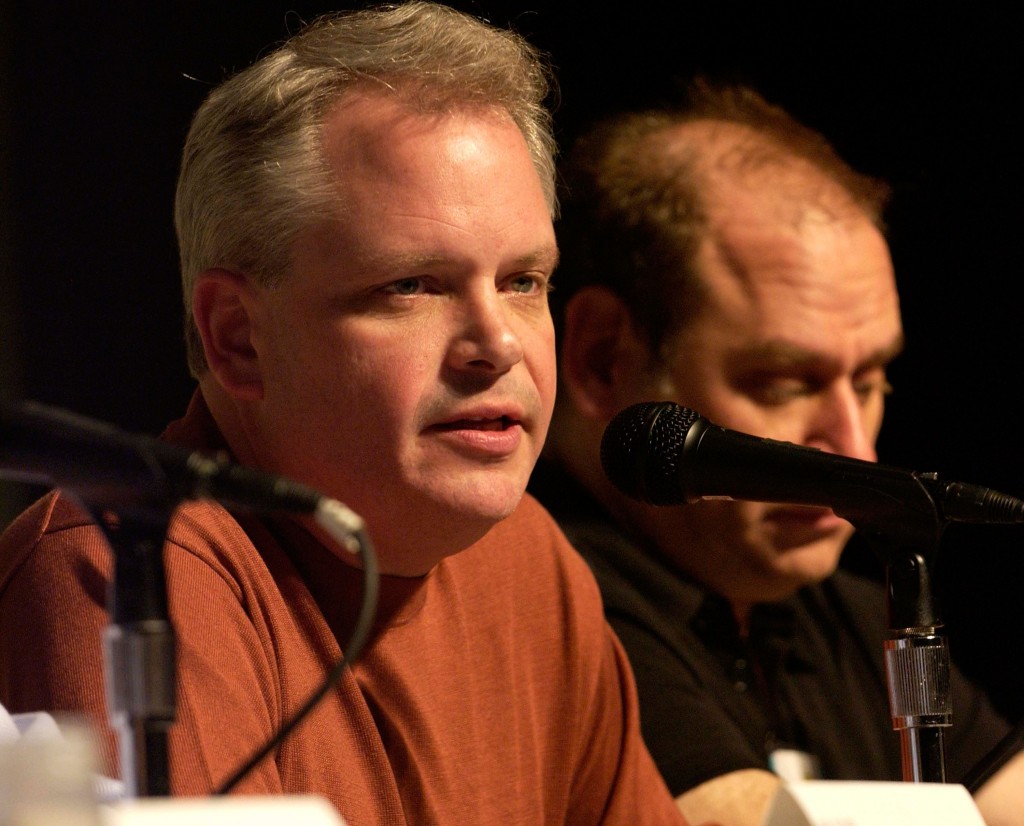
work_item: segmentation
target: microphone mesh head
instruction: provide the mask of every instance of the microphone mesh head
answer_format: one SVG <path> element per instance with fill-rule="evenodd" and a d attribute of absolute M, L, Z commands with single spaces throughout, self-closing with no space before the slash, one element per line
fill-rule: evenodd
<path fill-rule="evenodd" d="M 652 505 L 680 504 L 687 500 L 680 484 L 679 461 L 682 455 L 683 444 L 690 429 L 700 417 L 696 412 L 670 402 L 645 402 L 630 406 L 615 416 L 605 429 L 601 444 L 601 461 L 605 474 L 617 489 L 629 496 Z"/>

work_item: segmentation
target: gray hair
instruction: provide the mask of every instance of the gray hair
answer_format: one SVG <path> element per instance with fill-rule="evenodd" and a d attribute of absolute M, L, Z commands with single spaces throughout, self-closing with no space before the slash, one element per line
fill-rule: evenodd
<path fill-rule="evenodd" d="M 549 66 L 540 53 L 516 33 L 496 28 L 447 6 L 418 1 L 321 16 L 262 59 L 215 87 L 197 111 L 186 139 L 176 193 L 175 214 L 185 308 L 185 337 L 190 371 L 197 378 L 207 369 L 202 344 L 191 313 L 191 293 L 201 271 L 218 266 L 243 274 L 268 287 L 280 281 L 287 273 L 293 240 L 301 230 L 339 213 L 338 191 L 325 159 L 320 137 L 321 124 L 334 104 L 353 88 L 370 88 L 394 95 L 416 112 L 440 113 L 475 107 L 508 114 L 523 134 L 553 216 L 556 212 L 554 157 L 556 149 L 546 97 L 554 85 Z"/>

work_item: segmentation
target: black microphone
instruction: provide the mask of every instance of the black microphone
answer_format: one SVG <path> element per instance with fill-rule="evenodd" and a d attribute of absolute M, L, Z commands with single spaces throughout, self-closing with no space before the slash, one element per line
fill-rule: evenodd
<path fill-rule="evenodd" d="M 215 499 L 222 503 L 256 511 L 282 511 L 313 514 L 336 538 L 349 537 L 364 530 L 361 518 L 344 505 L 307 486 L 287 478 L 239 465 L 223 454 L 210 454 L 175 446 L 151 437 L 127 433 L 109 424 L 30 400 L 16 404 L 0 402 L 0 477 L 71 490 L 84 503 L 95 507 L 136 506 L 171 504 L 190 499 Z"/>
<path fill-rule="evenodd" d="M 694 411 L 670 402 L 645 402 L 628 407 L 615 416 L 605 430 L 601 445 L 601 463 L 608 478 L 621 492 L 651 505 L 673 505 L 717 498 L 828 507 L 857 526 L 883 530 L 905 530 L 908 519 L 930 532 L 950 521 L 996 524 L 1024 523 L 1024 501 L 978 485 L 940 481 L 935 473 L 920 473 L 833 454 L 813 448 L 732 431 L 709 422 Z"/>

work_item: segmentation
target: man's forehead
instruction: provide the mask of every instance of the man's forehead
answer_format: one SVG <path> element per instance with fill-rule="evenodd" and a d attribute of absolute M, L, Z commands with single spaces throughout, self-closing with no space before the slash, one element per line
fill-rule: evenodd
<path fill-rule="evenodd" d="M 468 101 L 452 101 L 431 103 L 430 98 L 417 98 L 416 87 L 397 87 L 363 84 L 349 91 L 329 107 L 321 123 L 321 138 L 327 153 L 351 146 L 355 142 L 369 148 L 389 147 L 398 136 L 415 137 L 428 133 L 442 123 L 456 121 L 498 124 L 519 130 L 509 112 L 503 108 L 489 104 L 485 105 Z"/>
<path fill-rule="evenodd" d="M 704 274 L 700 308 L 677 334 L 676 344 L 684 350 L 718 361 L 725 360 L 737 368 L 785 371 L 849 371 L 888 364 L 903 348 L 903 332 L 898 299 L 890 272 L 882 271 L 867 277 L 845 280 L 841 273 L 823 273 L 813 269 L 814 261 L 802 261 L 798 256 L 788 259 L 784 254 L 761 268 L 730 267 L 720 260 Z"/>
<path fill-rule="evenodd" d="M 714 303 L 705 313 L 698 314 L 682 336 L 689 346 L 722 353 L 734 364 L 797 371 L 816 367 L 849 370 L 888 364 L 903 350 L 904 334 L 897 307 L 868 302 L 846 309 L 824 310 L 783 300 L 763 305 L 744 305 L 746 311 L 733 312 L 731 308 Z"/>
<path fill-rule="evenodd" d="M 783 312 L 802 308 L 846 318 L 868 312 L 899 314 L 899 303 L 891 257 L 885 238 L 869 217 L 849 199 L 837 194 L 834 186 L 827 192 L 802 186 L 798 193 L 737 187 L 727 191 L 711 213 L 712 218 L 698 250 L 696 264 L 707 295 L 724 303 L 731 301 L 770 313 L 781 304 Z"/>
<path fill-rule="evenodd" d="M 663 153 L 666 157 L 689 158 L 703 179 L 705 195 L 713 199 L 719 187 L 739 187 L 769 195 L 783 191 L 788 199 L 813 197 L 813 193 L 824 188 L 833 189 L 850 200 L 850 193 L 831 175 L 814 162 L 751 125 L 709 117 L 675 124 L 652 136 L 648 141 L 651 153 Z"/>
<path fill-rule="evenodd" d="M 805 164 L 795 165 L 767 165 L 755 174 L 739 175 L 720 174 L 714 177 L 707 189 L 707 208 L 710 232 L 721 231 L 723 227 L 749 225 L 773 226 L 799 232 L 815 225 L 840 224 L 849 226 L 863 224 L 875 227 L 875 223 L 855 201 L 851 195 L 834 181 Z"/>

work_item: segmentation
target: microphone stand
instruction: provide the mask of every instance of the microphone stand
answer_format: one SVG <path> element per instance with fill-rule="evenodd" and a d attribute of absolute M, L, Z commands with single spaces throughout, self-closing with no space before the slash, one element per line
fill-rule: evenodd
<path fill-rule="evenodd" d="M 886 567 L 887 607 L 890 637 L 883 643 L 893 728 L 900 733 L 903 781 L 946 783 L 944 730 L 952 725 L 952 709 L 950 685 L 950 659 L 948 641 L 936 612 L 925 556 L 910 550 L 890 554 Z"/>
<path fill-rule="evenodd" d="M 173 513 L 184 499 L 210 498 L 259 509 L 272 508 L 310 514 L 345 550 L 362 554 L 368 592 L 345 664 L 354 659 L 367 637 L 376 605 L 376 561 L 361 518 L 339 502 L 291 480 L 235 466 L 225 454 L 205 456 L 149 438 L 125 433 L 106 423 L 33 402 L 9 406 L 0 399 L 0 476 L 62 488 L 75 496 L 102 529 L 114 556 L 114 573 L 107 596 L 110 621 L 104 632 L 105 689 L 110 723 L 119 736 L 121 773 L 131 796 L 169 796 L 168 734 L 176 716 L 175 639 L 169 616 L 163 549 Z"/>
<path fill-rule="evenodd" d="M 920 497 L 908 497 L 907 508 L 900 518 L 879 517 L 869 511 L 840 513 L 867 537 L 885 564 L 889 637 L 884 644 L 884 657 L 893 730 L 900 734 L 903 781 L 946 783 L 944 730 L 952 725 L 949 647 L 937 610 L 927 560 L 933 557 L 946 524 L 933 497 L 922 487 Z"/>
<path fill-rule="evenodd" d="M 95 514 L 114 552 L 115 573 L 108 592 L 109 623 L 104 634 L 106 693 L 110 721 L 119 738 L 121 772 L 129 797 L 170 796 L 168 734 L 175 717 L 175 640 L 169 617 L 163 554 L 163 545 L 175 506 L 167 504 L 121 511 L 114 516 Z"/>

